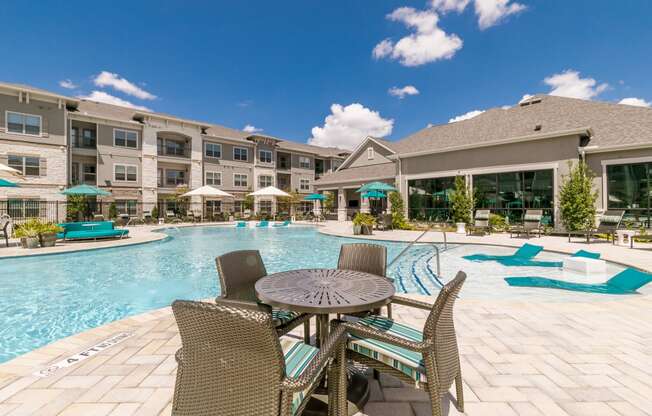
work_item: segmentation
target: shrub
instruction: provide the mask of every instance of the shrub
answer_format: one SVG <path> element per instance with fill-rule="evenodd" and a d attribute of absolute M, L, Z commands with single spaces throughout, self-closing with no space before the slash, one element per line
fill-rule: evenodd
<path fill-rule="evenodd" d="M 471 193 L 466 185 L 466 182 L 463 176 L 457 176 L 455 179 L 455 189 L 450 193 L 451 209 L 452 218 L 455 223 L 471 223 L 471 215 L 474 205 L 473 198 Z"/>
<path fill-rule="evenodd" d="M 595 223 L 597 191 L 593 190 L 593 182 L 594 174 L 588 167 L 585 162 L 581 161 L 575 165 L 569 161 L 570 174 L 562 179 L 559 201 L 561 220 L 567 231 L 587 230 L 593 227 Z"/>
<path fill-rule="evenodd" d="M 112 202 L 109 207 L 109 210 L 108 215 L 110 219 L 115 219 L 117 216 L 117 208 L 115 202 Z"/>
<path fill-rule="evenodd" d="M 489 219 L 489 224 L 492 229 L 498 231 L 502 231 L 506 230 L 508 226 L 505 217 L 502 216 L 498 214 L 490 214 Z"/>
<path fill-rule="evenodd" d="M 159 213 L 158 206 L 154 206 L 154 207 L 151 211 L 151 215 L 154 220 L 158 219 L 159 215 Z"/>
<path fill-rule="evenodd" d="M 399 192 L 394 191 L 390 193 L 388 197 L 391 205 L 392 225 L 393 229 L 402 229 L 409 230 L 413 229 L 413 228 L 406 219 L 404 215 L 404 205 L 403 200 Z"/>
<path fill-rule="evenodd" d="M 374 225 L 376 221 L 374 217 L 370 214 L 366 213 L 357 213 L 354 217 L 352 221 L 354 225 L 361 225 L 372 226 Z"/>

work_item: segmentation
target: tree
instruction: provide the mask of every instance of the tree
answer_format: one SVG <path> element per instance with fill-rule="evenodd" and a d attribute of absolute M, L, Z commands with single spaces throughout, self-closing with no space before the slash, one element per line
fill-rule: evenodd
<path fill-rule="evenodd" d="M 569 175 L 563 177 L 560 192 L 559 204 L 560 210 L 561 220 L 567 231 L 571 231 L 586 230 L 592 228 L 595 224 L 596 209 L 595 205 L 598 195 L 593 186 L 594 174 L 583 160 L 576 164 L 569 162 Z"/>
<path fill-rule="evenodd" d="M 470 223 L 472 211 L 474 207 L 474 203 L 472 195 L 466 184 L 465 178 L 462 176 L 457 176 L 455 179 L 455 189 L 450 194 L 451 210 L 452 218 L 455 223 Z"/>
<path fill-rule="evenodd" d="M 331 213 L 334 206 L 335 200 L 333 192 L 329 192 L 328 191 L 324 193 L 326 197 L 326 198 L 323 202 L 323 208 L 326 213 Z"/>
<path fill-rule="evenodd" d="M 388 197 L 391 205 L 392 227 L 396 229 L 410 229 L 412 228 L 405 218 L 404 213 L 404 205 L 402 197 L 399 192 L 394 191 L 389 193 Z"/>

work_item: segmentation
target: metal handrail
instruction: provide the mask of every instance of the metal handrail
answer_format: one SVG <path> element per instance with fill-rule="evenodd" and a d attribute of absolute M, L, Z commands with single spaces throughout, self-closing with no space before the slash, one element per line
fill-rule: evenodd
<path fill-rule="evenodd" d="M 431 227 L 428 227 L 424 232 L 419 235 L 416 239 L 412 241 L 388 264 L 387 268 L 391 267 L 397 260 L 401 257 L 415 244 L 425 235 L 430 231 L 431 231 Z M 432 242 L 431 245 L 434 248 L 436 255 L 437 274 L 433 277 L 442 288 L 444 285 L 439 278 L 441 274 L 440 255 L 440 249 L 435 242 Z M 447 250 L 447 242 L 446 231 L 442 230 L 444 242 L 444 249 Z"/>

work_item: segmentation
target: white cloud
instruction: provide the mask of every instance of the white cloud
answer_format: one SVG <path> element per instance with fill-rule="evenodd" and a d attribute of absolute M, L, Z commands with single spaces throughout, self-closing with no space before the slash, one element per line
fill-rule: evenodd
<path fill-rule="evenodd" d="M 391 96 L 399 97 L 397 98 L 402 99 L 406 96 L 411 95 L 417 95 L 421 92 L 415 87 L 411 85 L 407 85 L 401 88 L 395 86 L 389 89 L 388 92 Z"/>
<path fill-rule="evenodd" d="M 579 72 L 574 70 L 566 70 L 564 72 L 550 76 L 544 79 L 544 83 L 550 86 L 552 89 L 549 94 L 551 95 L 590 100 L 605 91 L 608 87 L 607 83 L 598 84 L 596 80 L 592 78 L 581 78 Z"/>
<path fill-rule="evenodd" d="M 243 128 L 244 133 L 245 132 L 250 133 L 255 133 L 263 131 L 263 129 L 255 127 L 255 126 L 248 124 Z"/>
<path fill-rule="evenodd" d="M 510 15 L 518 13 L 526 9 L 525 5 L 508 0 L 473 0 L 474 7 L 480 29 L 483 30 L 496 25 Z M 451 11 L 459 13 L 463 12 L 472 0 L 431 0 L 431 6 L 433 10 L 443 13 L 451 12 Z"/>
<path fill-rule="evenodd" d="M 619 104 L 629 105 L 631 106 L 648 107 L 652 107 L 652 102 L 646 101 L 644 99 L 632 97 L 628 97 L 623 99 L 619 101 Z"/>
<path fill-rule="evenodd" d="M 322 127 L 316 126 L 312 128 L 312 136 L 307 142 L 312 145 L 336 147 L 347 149 L 353 149 L 364 139 L 368 136 L 379 137 L 383 137 L 391 134 L 393 127 L 394 120 L 382 118 L 378 111 L 373 111 L 358 103 L 354 103 L 344 107 L 339 104 L 331 104 L 331 113 L 326 118 Z"/>
<path fill-rule="evenodd" d="M 149 108 L 142 106 L 137 105 L 130 102 L 114 96 L 102 91 L 95 90 L 90 93 L 92 94 L 79 96 L 77 98 L 100 102 L 134 109 L 139 110 L 147 111 L 151 111 Z"/>
<path fill-rule="evenodd" d="M 78 88 L 78 85 L 74 84 L 70 79 L 67 79 L 59 81 L 59 85 L 64 88 L 69 89 L 74 89 Z"/>
<path fill-rule="evenodd" d="M 453 118 L 449 119 L 449 123 L 453 123 L 456 122 L 470 119 L 479 115 L 483 113 L 485 111 L 483 110 L 473 110 L 461 115 L 457 116 Z"/>
<path fill-rule="evenodd" d="M 417 66 L 443 59 L 450 59 L 463 45 L 462 40 L 455 34 L 448 34 L 438 27 L 439 18 L 436 12 L 431 10 L 419 11 L 410 7 L 402 7 L 395 10 L 386 17 L 390 20 L 403 23 L 408 27 L 414 29 L 414 33 L 402 38 L 394 44 L 390 39 L 385 39 L 376 45 L 373 51 L 373 56 L 377 59 L 387 57 L 398 60 L 403 66 Z"/>
<path fill-rule="evenodd" d="M 499 23 L 508 16 L 521 12 L 526 8 L 523 4 L 517 3 L 510 0 L 474 0 L 475 12 L 478 18 L 478 23 L 481 30 L 483 30 L 493 26 Z"/>
<path fill-rule="evenodd" d="M 431 0 L 431 6 L 433 9 L 444 13 L 452 11 L 459 13 L 463 12 L 467 6 L 470 2 L 470 0 Z"/>
<path fill-rule="evenodd" d="M 94 85 L 101 87 L 111 87 L 125 94 L 130 95 L 143 100 L 153 100 L 157 98 L 156 96 L 146 91 L 124 78 L 120 77 L 120 75 L 106 71 L 103 71 L 93 79 Z"/>

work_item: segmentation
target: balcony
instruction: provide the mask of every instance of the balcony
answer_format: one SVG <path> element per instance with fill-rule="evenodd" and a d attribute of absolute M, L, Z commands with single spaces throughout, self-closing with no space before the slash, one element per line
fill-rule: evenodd
<path fill-rule="evenodd" d="M 157 148 L 157 152 L 158 156 L 172 157 L 177 158 L 184 158 L 188 159 L 192 156 L 189 147 L 183 146 L 170 146 L 172 145 L 160 146 L 160 144 Z"/>

